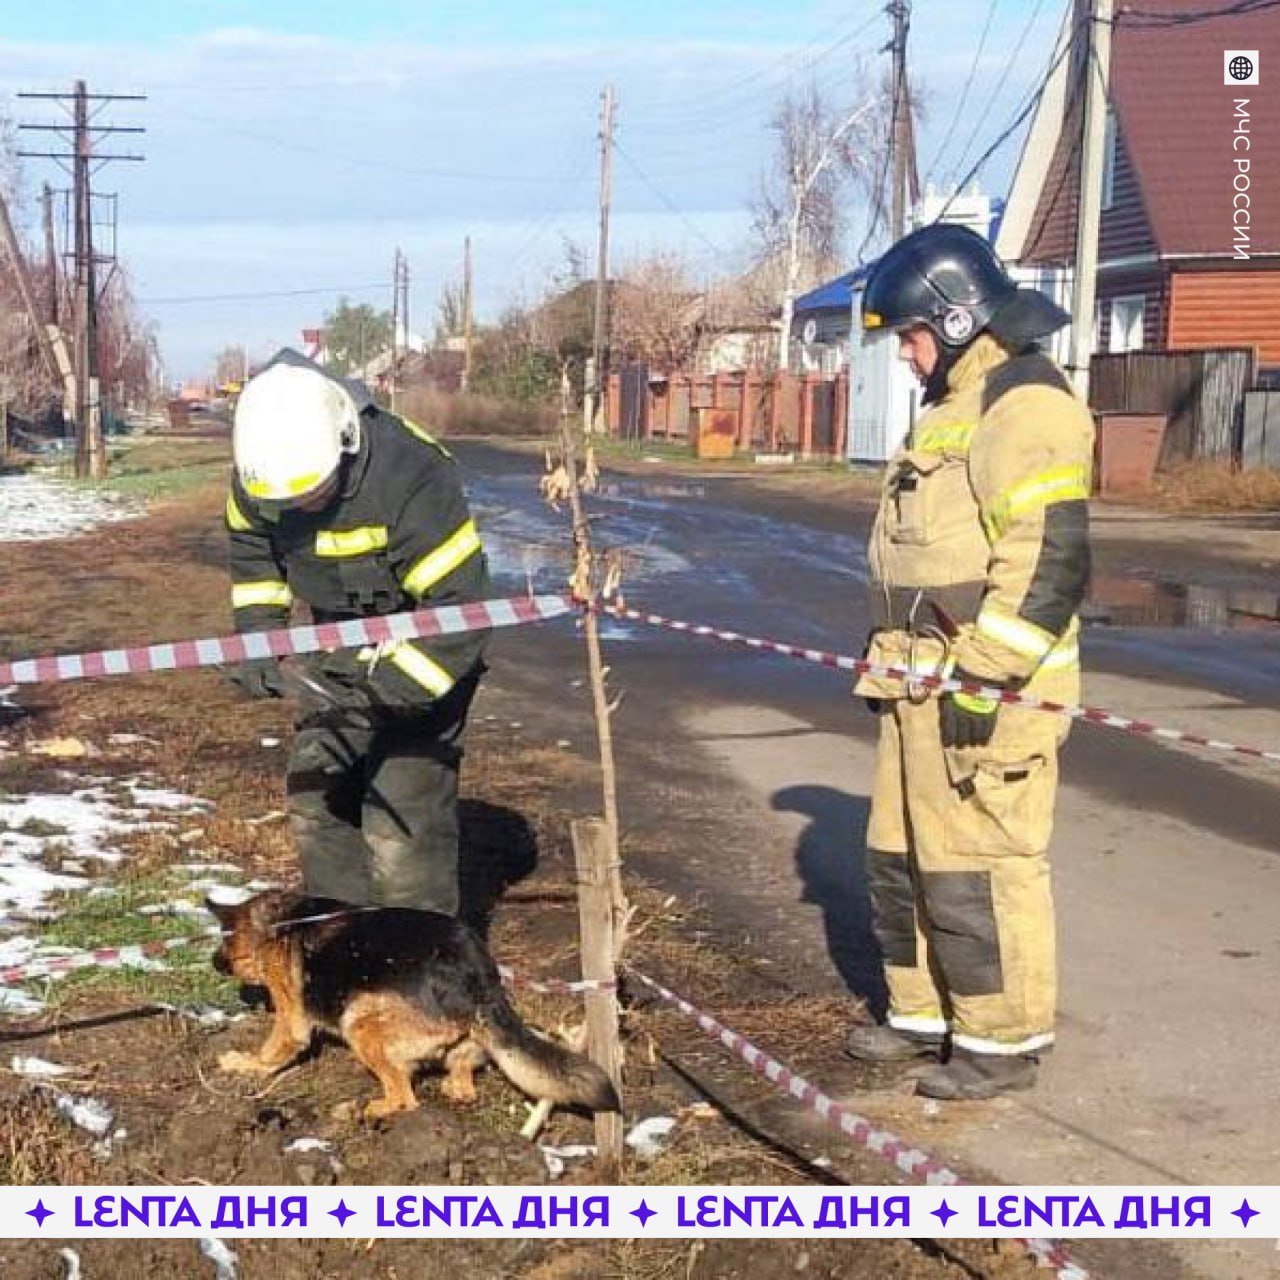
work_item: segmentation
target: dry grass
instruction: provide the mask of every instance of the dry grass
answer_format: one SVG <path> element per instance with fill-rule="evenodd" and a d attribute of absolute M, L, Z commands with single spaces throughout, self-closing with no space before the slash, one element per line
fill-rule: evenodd
<path fill-rule="evenodd" d="M 1151 499 L 1159 508 L 1172 511 L 1224 513 L 1242 511 L 1280 510 L 1280 470 L 1264 468 L 1241 470 L 1224 461 L 1193 461 L 1178 464 L 1157 474 Z"/>
<path fill-rule="evenodd" d="M 400 397 L 399 410 L 429 430 L 443 437 L 474 436 L 535 437 L 545 435 L 556 427 L 556 413 L 548 407 L 520 403 L 477 394 L 446 393 L 433 388 L 410 388 Z"/>

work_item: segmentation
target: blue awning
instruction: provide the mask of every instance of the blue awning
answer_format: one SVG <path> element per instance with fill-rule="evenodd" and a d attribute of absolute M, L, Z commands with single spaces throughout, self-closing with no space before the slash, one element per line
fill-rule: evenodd
<path fill-rule="evenodd" d="M 797 298 L 794 305 L 795 314 L 818 312 L 848 312 L 852 309 L 854 292 L 864 283 L 870 268 L 870 263 L 846 273 Z"/>

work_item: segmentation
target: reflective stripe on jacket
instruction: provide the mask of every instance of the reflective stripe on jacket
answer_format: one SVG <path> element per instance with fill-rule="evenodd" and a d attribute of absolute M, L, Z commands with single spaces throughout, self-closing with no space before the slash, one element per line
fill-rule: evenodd
<path fill-rule="evenodd" d="M 389 413 L 371 408 L 363 414 L 361 452 L 346 462 L 340 493 L 328 507 L 313 513 L 255 504 L 235 479 L 225 509 L 235 625 L 240 632 L 286 626 L 294 599 L 307 603 L 316 622 L 390 614 L 419 606 L 467 603 L 490 595 L 485 553 L 452 457 L 419 427 Z M 475 632 L 417 640 L 358 654 L 371 668 L 369 677 L 380 699 L 394 707 L 410 708 L 443 697 L 481 659 L 488 632 Z"/>
<path fill-rule="evenodd" d="M 870 548 L 872 623 L 886 635 L 961 624 L 948 653 L 951 662 L 977 677 L 1023 684 L 1056 671 L 1078 674 L 1077 615 L 1089 577 L 1088 505 L 1093 447 L 1093 420 L 1052 361 L 1038 351 L 1012 356 L 989 335 L 981 335 L 952 368 L 945 397 L 920 419 L 906 445 L 889 464 Z"/>

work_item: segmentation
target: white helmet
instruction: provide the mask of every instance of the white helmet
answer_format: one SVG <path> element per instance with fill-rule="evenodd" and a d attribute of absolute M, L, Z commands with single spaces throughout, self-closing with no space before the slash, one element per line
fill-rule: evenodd
<path fill-rule="evenodd" d="M 233 433 L 233 452 L 237 474 L 247 494 L 254 499 L 290 503 L 313 492 L 334 474 L 344 454 L 358 453 L 360 442 L 359 411 L 350 393 L 317 367 L 280 361 L 271 365 L 246 385 L 236 406 Z"/>

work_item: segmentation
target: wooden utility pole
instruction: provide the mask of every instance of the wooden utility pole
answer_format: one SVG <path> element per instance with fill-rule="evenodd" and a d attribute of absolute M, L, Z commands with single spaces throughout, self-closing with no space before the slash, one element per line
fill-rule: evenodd
<path fill-rule="evenodd" d="M 473 352 L 473 323 L 472 319 L 473 299 L 473 265 L 471 236 L 466 236 L 464 244 L 464 264 L 462 310 L 464 349 L 464 362 L 461 380 L 461 390 L 468 393 L 471 384 Z"/>
<path fill-rule="evenodd" d="M 893 20 L 892 57 L 893 61 L 892 80 L 891 146 L 893 161 L 891 200 L 891 233 L 894 241 L 906 234 L 908 214 L 919 199 L 919 178 L 915 152 L 912 98 L 907 63 L 907 44 L 911 14 L 911 0 L 891 0 L 888 11 Z"/>
<path fill-rule="evenodd" d="M 391 410 L 395 413 L 397 406 L 397 363 L 399 346 L 401 281 L 401 251 L 396 247 L 393 260 L 393 296 L 390 362 L 388 372 L 389 397 Z"/>
<path fill-rule="evenodd" d="M 98 300 L 96 270 L 98 262 L 93 246 L 93 205 L 92 174 L 110 161 L 142 161 L 140 154 L 108 154 L 97 150 L 97 140 L 108 135 L 146 132 L 140 126 L 111 126 L 94 122 L 89 104 L 145 100 L 145 95 L 89 94 L 84 80 L 77 80 L 71 93 L 18 93 L 18 98 L 51 100 L 70 108 L 71 124 L 23 123 L 22 130 L 57 133 L 68 139 L 69 152 L 19 150 L 19 156 L 49 158 L 71 166 L 73 185 L 75 267 L 73 317 L 74 412 L 77 430 L 76 475 L 100 479 L 107 473 L 100 393 L 97 327 Z M 58 344 L 52 326 L 49 335 L 56 355 Z"/>
<path fill-rule="evenodd" d="M 55 379 L 60 377 L 59 365 L 54 351 L 49 328 L 45 325 L 37 307 L 34 288 L 26 258 L 19 243 L 6 201 L 0 192 L 0 231 L 13 267 L 20 294 L 31 324 L 39 341 L 40 350 L 50 373 Z"/>
<path fill-rule="evenodd" d="M 60 277 L 54 229 L 53 192 L 47 181 L 43 186 L 42 197 L 45 247 L 46 289 L 46 323 L 57 326 L 59 322 L 60 302 Z"/>
<path fill-rule="evenodd" d="M 1076 36 L 1084 61 L 1085 96 L 1084 123 L 1081 150 L 1074 284 L 1068 370 L 1077 394 L 1088 402 L 1090 362 L 1093 353 L 1101 202 L 1106 144 L 1107 105 L 1113 13 L 1113 0 L 1076 0 L 1084 12 Z"/>
<path fill-rule="evenodd" d="M 587 388 L 590 410 L 589 425 L 593 432 L 603 430 L 605 391 L 607 385 L 606 352 L 609 256 L 608 251 L 612 177 L 612 153 L 616 99 L 613 85 L 606 85 L 601 96 L 599 205 L 598 246 L 591 370 Z"/>

